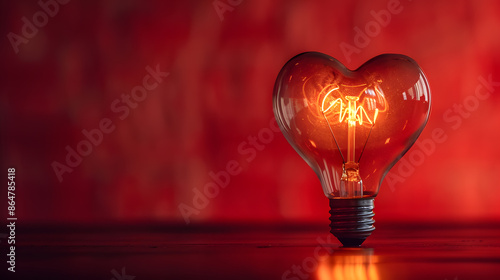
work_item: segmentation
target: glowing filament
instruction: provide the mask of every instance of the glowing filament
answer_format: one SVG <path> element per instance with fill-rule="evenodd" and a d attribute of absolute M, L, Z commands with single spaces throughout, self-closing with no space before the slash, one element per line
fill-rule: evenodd
<path fill-rule="evenodd" d="M 336 145 L 340 150 L 331 125 L 327 117 L 328 112 L 333 112 L 333 116 L 338 115 L 338 123 L 347 122 L 347 152 L 345 155 L 340 152 L 343 162 L 343 172 L 339 192 L 341 197 L 363 197 L 363 184 L 359 172 L 359 162 L 362 152 L 356 159 L 356 125 L 364 126 L 363 125 L 373 128 L 379 112 L 379 105 L 383 112 L 387 109 L 384 96 L 376 82 L 372 88 L 365 84 L 354 86 L 343 86 L 346 87 L 363 87 L 358 95 L 345 95 L 339 90 L 339 86 L 330 86 L 323 88 L 322 92 L 326 92 L 321 103 L 321 112 L 328 124 Z M 367 110 L 374 113 L 371 118 Z M 369 134 L 364 142 L 365 147 L 368 140 Z M 367 95 L 361 99 L 362 94 Z"/>
<path fill-rule="evenodd" d="M 323 114 L 327 113 L 331 108 L 338 104 L 338 122 L 341 123 L 346 120 L 351 125 L 355 125 L 356 121 L 360 125 L 366 124 L 370 125 L 374 124 L 378 115 L 379 110 L 376 108 L 374 113 L 373 120 L 369 117 L 367 112 L 363 106 L 356 104 L 360 97 L 352 96 L 347 96 L 343 97 L 348 101 L 346 103 L 342 97 L 334 99 L 336 100 L 331 101 L 327 108 L 325 108 L 325 104 L 327 99 L 334 91 L 340 89 L 337 87 L 327 92 L 327 93 L 323 99 L 321 109 Z"/>

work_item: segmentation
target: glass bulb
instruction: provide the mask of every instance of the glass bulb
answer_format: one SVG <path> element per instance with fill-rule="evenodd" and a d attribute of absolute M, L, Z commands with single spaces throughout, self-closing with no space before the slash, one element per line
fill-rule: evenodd
<path fill-rule="evenodd" d="M 407 56 L 395 54 L 384 54 L 373 58 L 354 71 L 349 70 L 337 60 L 325 54 L 314 52 L 301 53 L 289 60 L 281 70 L 276 80 L 273 97 L 274 113 L 281 130 L 290 144 L 316 173 L 320 180 L 324 193 L 330 199 L 332 232 L 345 246 L 359 246 L 373 230 L 373 200 L 385 175 L 413 144 L 423 129 L 429 117 L 431 100 L 430 91 L 425 75 L 415 61 Z"/>

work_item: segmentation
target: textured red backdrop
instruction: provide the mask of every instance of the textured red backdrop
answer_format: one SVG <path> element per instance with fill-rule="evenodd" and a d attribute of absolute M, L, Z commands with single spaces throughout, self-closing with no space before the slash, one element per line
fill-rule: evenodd
<path fill-rule="evenodd" d="M 426 73 L 432 90 L 432 111 L 430 120 L 419 141 L 423 145 L 414 147 L 390 173 L 375 201 L 377 221 L 417 220 L 436 221 L 444 219 L 467 222 L 500 219 L 500 148 L 499 144 L 500 112 L 500 4 L 496 1 L 326 1 L 147 1 L 71 1 L 44 8 L 34 1 L 3 1 L 0 5 L 1 62 L 0 70 L 1 172 L 6 177 L 7 167 L 16 167 L 18 218 L 26 223 L 62 222 L 87 223 L 102 221 L 184 221 L 178 206 L 191 213 L 189 221 L 297 221 L 328 222 L 328 200 L 324 197 L 316 175 L 287 143 L 281 133 L 268 134 L 272 117 L 272 92 L 275 79 L 280 69 L 289 58 L 303 51 L 320 51 L 335 57 L 352 69 L 379 53 L 401 53 L 414 58 Z M 218 191 L 210 174 L 226 170 L 228 163 L 233 172 L 227 185 L 205 201 L 196 197 L 196 190 Z M 142 85 L 148 66 L 170 74 L 158 77 L 157 87 L 141 94 L 135 87 Z M 90 151 L 85 151 L 83 130 L 97 129 L 102 121 L 107 130 Z M 77 149 L 89 153 L 69 166 L 66 148 Z M 126 101 L 121 95 L 130 95 L 132 91 L 142 98 L 140 102 Z M 3 185 L 1 207 L 6 208 L 6 191 Z M 434 130 L 443 134 L 437 143 L 432 137 Z"/>

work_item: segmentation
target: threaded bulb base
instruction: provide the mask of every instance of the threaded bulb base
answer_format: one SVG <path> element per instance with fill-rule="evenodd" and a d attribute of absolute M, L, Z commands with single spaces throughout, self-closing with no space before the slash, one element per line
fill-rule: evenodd
<path fill-rule="evenodd" d="M 375 221 L 373 218 L 374 214 L 373 210 L 374 206 L 374 198 L 362 198 L 358 199 L 330 199 L 330 222 L 331 233 L 342 243 L 344 247 L 359 247 L 372 232 L 375 228 L 373 224 Z"/>

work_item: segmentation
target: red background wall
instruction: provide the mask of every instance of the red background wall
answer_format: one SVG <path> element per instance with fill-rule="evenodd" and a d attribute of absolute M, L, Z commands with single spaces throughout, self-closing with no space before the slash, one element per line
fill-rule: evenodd
<path fill-rule="evenodd" d="M 241 153 L 237 148 L 250 149 L 250 137 L 260 136 L 273 118 L 271 97 L 274 81 L 280 69 L 289 58 L 303 51 L 320 51 L 335 57 L 353 70 L 375 55 L 388 52 L 406 54 L 418 62 L 428 77 L 433 99 L 431 118 L 419 141 L 432 141 L 432 130 L 442 129 L 446 139 L 427 152 L 415 146 L 390 173 L 376 200 L 376 221 L 395 221 L 402 220 L 433 221 L 448 220 L 470 222 L 500 219 L 500 148 L 498 144 L 500 123 L 500 85 L 494 85 L 488 97 L 481 100 L 473 97 L 482 77 L 500 83 L 500 4 L 496 1 L 346 1 L 231 1 L 235 6 L 219 15 L 214 5 L 225 1 L 74 1 L 59 5 L 59 11 L 15 52 L 8 34 L 22 35 L 24 16 L 32 23 L 34 14 L 43 9 L 36 1 L 3 1 L 0 5 L 1 62 L 0 70 L 1 166 L 6 178 L 6 167 L 16 167 L 16 205 L 19 219 L 26 223 L 66 222 L 71 223 L 158 221 L 184 221 L 178 205 L 193 206 L 194 189 L 202 190 L 213 180 L 209 174 L 223 170 L 233 160 L 241 164 L 241 173 L 231 177 L 227 186 L 190 218 L 191 222 L 214 221 L 307 221 L 328 223 L 328 200 L 324 197 L 316 175 L 277 132 L 260 149 Z M 97 128 L 105 117 L 116 127 L 70 172 L 64 173 L 60 183 L 52 165 L 55 161 L 66 165 L 66 145 L 74 149 L 86 138 L 81 131 Z M 142 83 L 146 66 L 157 67 L 170 74 L 122 120 L 110 105 Z M 347 55 L 341 49 L 342 42 L 355 46 L 356 29 L 375 23 L 373 13 L 388 9 L 388 5 L 402 11 L 392 15 L 386 26 L 375 29 L 364 46 L 358 44 L 357 52 Z M 7 199 L 3 190 L 0 204 L 4 210 Z"/>

